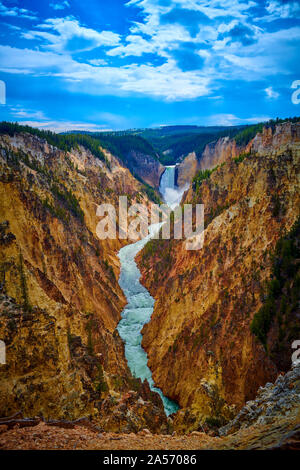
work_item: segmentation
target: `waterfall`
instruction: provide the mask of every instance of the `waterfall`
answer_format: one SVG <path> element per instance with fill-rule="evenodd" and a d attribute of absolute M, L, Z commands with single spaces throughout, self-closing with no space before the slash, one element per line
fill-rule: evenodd
<path fill-rule="evenodd" d="M 171 188 L 169 189 L 174 189 L 175 187 L 175 165 L 173 166 L 166 166 L 165 170 L 161 177 L 159 191 L 163 194 L 165 193 L 166 189 Z"/>
<path fill-rule="evenodd" d="M 165 170 L 161 177 L 159 188 L 161 194 L 165 203 L 168 204 L 173 210 L 180 202 L 183 194 L 187 187 L 180 188 L 175 185 L 175 172 L 176 166 L 175 165 L 171 166 L 166 166 Z"/>

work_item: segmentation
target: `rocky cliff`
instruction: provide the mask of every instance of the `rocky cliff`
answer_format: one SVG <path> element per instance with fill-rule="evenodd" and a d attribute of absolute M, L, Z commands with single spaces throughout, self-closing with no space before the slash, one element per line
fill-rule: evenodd
<path fill-rule="evenodd" d="M 211 142 L 206 145 L 202 154 L 197 156 L 195 152 L 192 152 L 186 156 L 182 162 L 178 166 L 178 185 L 182 187 L 191 182 L 197 171 L 202 170 L 211 169 L 233 158 L 235 158 L 242 153 L 249 153 L 253 144 L 252 139 L 247 145 L 237 145 L 236 140 L 228 137 L 223 137 Z M 272 129 L 270 128 L 264 130 L 264 134 L 272 133 Z M 255 143 L 255 148 L 259 145 L 257 140 Z"/>
<path fill-rule="evenodd" d="M 199 169 L 199 162 L 198 160 L 195 152 L 191 152 L 186 156 L 182 162 L 178 164 L 176 168 L 177 170 L 177 182 L 176 180 L 177 185 L 181 188 L 187 185 L 188 184 L 190 184 L 193 178 Z"/>
<path fill-rule="evenodd" d="M 115 329 L 126 300 L 118 284 L 119 266 L 117 252 L 124 242 L 119 240 L 99 240 L 96 236 L 96 210 L 98 203 L 109 202 L 117 205 L 119 195 L 127 194 L 131 201 L 148 202 L 141 185 L 121 162 L 104 149 L 106 161 L 97 158 L 86 148 L 78 146 L 69 152 L 59 150 L 40 138 L 29 134 L 19 133 L 12 136 L 0 135 L 0 288 L 0 337 L 6 344 L 6 365 L 0 365 L 0 416 L 7 416 L 20 411 L 27 417 L 41 415 L 46 419 L 74 419 L 84 416 L 91 417 L 105 428 L 127 431 L 141 429 L 146 426 L 155 430 L 167 424 L 160 398 L 132 377 L 125 360 L 123 344 Z"/>
<path fill-rule="evenodd" d="M 146 245 L 138 260 L 142 275 L 142 281 L 156 299 L 155 308 L 151 320 L 143 329 L 143 345 L 149 356 L 149 364 L 155 381 L 167 396 L 178 401 L 182 408 L 175 417 L 175 426 L 178 430 L 197 429 L 205 423 L 211 426 L 219 426 L 231 417 L 247 401 L 254 397 L 259 386 L 276 377 L 280 366 L 272 352 L 282 346 L 285 355 L 291 355 L 291 342 L 299 336 L 299 319 L 298 303 L 295 299 L 298 282 L 298 269 L 280 294 L 272 291 L 276 287 L 265 284 L 273 274 L 273 253 L 280 239 L 291 231 L 299 215 L 299 159 L 300 151 L 299 124 L 288 123 L 277 127 L 273 132 L 265 129 L 262 134 L 256 136 L 249 148 L 251 152 L 225 162 L 205 180 L 187 192 L 184 202 L 203 203 L 205 207 L 205 219 L 204 248 L 198 251 L 186 251 L 184 241 L 153 241 Z M 274 327 L 273 311 L 281 311 L 278 302 L 284 297 L 282 317 Z M 275 307 L 269 311 L 260 311 L 271 292 Z M 281 261 L 288 264 L 294 273 L 296 260 L 290 252 Z M 253 329 L 253 320 L 258 311 L 260 316 L 258 322 L 263 332 Z M 290 246 L 289 237 L 283 245 Z"/>
<path fill-rule="evenodd" d="M 160 163 L 158 159 L 151 155 L 148 155 L 144 153 L 132 150 L 126 154 L 123 159 L 126 165 L 130 170 L 133 174 L 137 176 L 151 186 L 158 189 L 161 176 L 164 170 L 164 166 Z"/>

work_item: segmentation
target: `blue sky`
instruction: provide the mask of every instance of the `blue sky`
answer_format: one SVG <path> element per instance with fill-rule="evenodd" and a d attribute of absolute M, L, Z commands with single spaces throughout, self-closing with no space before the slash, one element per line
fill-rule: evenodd
<path fill-rule="evenodd" d="M 77 0 L 1 0 L 0 5 L 0 79 L 6 83 L 6 105 L 0 105 L 0 119 L 12 120 L 58 131 L 69 129 L 119 129 L 173 124 L 226 125 L 255 122 L 269 118 L 299 115 L 299 106 L 291 102 L 293 80 L 300 80 L 300 2 L 291 0 L 90 0 L 84 2 Z"/>

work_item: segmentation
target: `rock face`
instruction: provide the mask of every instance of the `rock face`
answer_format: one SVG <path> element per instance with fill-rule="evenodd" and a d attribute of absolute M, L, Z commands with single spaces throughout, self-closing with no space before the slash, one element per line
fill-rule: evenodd
<path fill-rule="evenodd" d="M 185 450 L 251 450 L 265 449 L 280 450 L 300 450 L 300 419 L 299 408 L 300 402 L 299 385 L 300 373 L 299 366 L 284 376 L 280 375 L 274 384 L 267 384 L 264 388 L 259 390 L 258 396 L 244 407 L 236 418 L 225 427 L 220 429 L 218 435 L 212 436 L 203 432 L 194 431 L 188 435 L 181 435 L 175 432 L 170 435 L 152 434 L 147 428 L 135 433 L 121 433 L 105 432 L 86 419 L 82 419 L 71 422 L 52 422 L 46 423 L 39 418 L 23 420 L 19 415 L 12 417 L 8 420 L 0 420 L 0 449 L 67 449 L 138 450 L 152 449 L 170 450 L 174 449 Z"/>
<path fill-rule="evenodd" d="M 177 165 L 177 185 L 181 188 L 190 183 L 195 175 L 199 168 L 199 162 L 195 153 L 196 152 L 190 152 L 184 159 L 181 163 Z"/>
<path fill-rule="evenodd" d="M 231 139 L 228 137 L 223 137 L 214 142 L 207 144 L 201 157 L 199 163 L 199 169 L 210 169 L 227 161 L 238 156 L 244 149 L 237 147 L 235 140 Z"/>
<path fill-rule="evenodd" d="M 300 125 L 289 122 L 287 122 L 280 125 L 277 125 L 273 133 L 272 128 L 264 128 L 262 133 L 257 134 L 250 144 L 249 151 L 251 148 L 253 152 L 257 152 L 261 155 L 266 155 L 268 154 L 277 155 L 288 149 L 290 145 L 294 148 L 300 148 Z"/>
<path fill-rule="evenodd" d="M 265 295 L 265 281 L 270 278 L 271 253 L 282 233 L 290 230 L 298 216 L 299 202 L 299 124 L 292 124 L 287 138 L 285 126 L 278 126 L 271 142 L 268 132 L 254 139 L 253 147 L 257 150 L 239 162 L 230 160 L 213 172 L 209 179 L 203 181 L 197 194 L 191 187 L 185 197 L 185 202 L 203 203 L 205 207 L 205 219 L 204 248 L 198 251 L 186 251 L 184 242 L 163 240 L 150 242 L 138 257 L 139 266 L 142 272 L 142 281 L 156 300 L 154 311 L 151 320 L 143 329 L 143 345 L 149 356 L 149 363 L 155 382 L 167 396 L 179 402 L 182 409 L 176 414 L 174 424 L 176 429 L 201 429 L 200 425 L 206 420 L 208 424 L 219 426 L 231 417 L 233 412 L 255 396 L 258 387 L 275 378 L 278 371 L 275 364 L 262 345 L 250 331 L 250 325 L 255 314 L 261 306 Z"/>
<path fill-rule="evenodd" d="M 143 153 L 131 150 L 124 159 L 126 165 L 134 175 L 136 175 L 148 184 L 158 189 L 159 188 L 160 178 L 164 170 L 164 166 L 159 162 L 159 160 L 150 155 L 143 154 Z"/>
<path fill-rule="evenodd" d="M 206 145 L 204 150 L 201 156 L 197 158 L 195 152 L 190 153 L 178 166 L 178 185 L 181 187 L 188 183 L 190 183 L 195 175 L 200 170 L 211 169 L 231 159 L 236 157 L 243 152 L 249 152 L 252 144 L 251 141 L 246 147 L 238 147 L 234 139 L 230 139 L 229 137 L 223 137 Z"/>
<path fill-rule="evenodd" d="M 254 425 L 267 425 L 283 417 L 291 415 L 298 416 L 300 408 L 300 363 L 293 365 L 293 369 L 284 375 L 279 375 L 275 383 L 267 383 L 264 387 L 260 387 L 257 395 L 254 400 L 247 402 L 234 419 L 225 426 L 219 429 L 220 436 L 231 434 L 240 429 L 244 429 Z"/>
<path fill-rule="evenodd" d="M 257 152 L 262 155 L 267 153 L 272 154 L 279 154 L 291 142 L 295 143 L 300 141 L 299 130 L 299 125 L 287 122 L 276 126 L 274 132 L 271 127 L 265 127 L 262 133 L 260 133 L 245 146 L 237 146 L 236 141 L 227 137 L 223 137 L 206 145 L 202 155 L 197 158 L 195 152 L 188 154 L 182 162 L 178 166 L 178 185 L 181 187 L 191 182 L 198 170 L 211 169 L 225 162 L 237 157 L 242 153 Z"/>
<path fill-rule="evenodd" d="M 46 419 L 74 419 L 87 415 L 107 427 L 107 412 L 111 417 L 115 406 L 131 390 L 133 394 L 128 409 L 130 420 L 119 414 L 114 423 L 114 428 L 127 429 L 159 428 L 167 423 L 161 401 L 131 375 L 126 363 L 123 344 L 115 328 L 126 300 L 118 284 L 119 264 L 117 252 L 124 242 L 119 240 L 99 240 L 96 235 L 96 226 L 99 220 L 96 216 L 97 205 L 104 202 L 117 204 L 119 195 L 127 194 L 133 201 L 148 202 L 141 185 L 118 159 L 106 152 L 107 163 L 96 158 L 83 147 L 66 153 L 29 134 L 17 134 L 13 137 L 0 135 L 0 339 L 6 343 L 6 365 L 0 365 L 0 416 L 7 416 L 20 411 L 27 417 L 41 415 Z"/>

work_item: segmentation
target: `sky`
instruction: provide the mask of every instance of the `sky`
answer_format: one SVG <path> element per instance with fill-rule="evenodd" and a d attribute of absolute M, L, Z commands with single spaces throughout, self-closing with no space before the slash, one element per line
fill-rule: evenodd
<path fill-rule="evenodd" d="M 98 130 L 156 127 L 162 125 L 231 125 L 252 123 L 278 117 L 282 118 L 299 115 L 300 105 L 292 102 L 292 83 L 300 78 L 300 0 L 85 0 L 0 0 L 0 86 L 6 86 L 6 104 L 0 104 L 0 120 L 14 121 L 60 132 L 69 129 Z"/>

